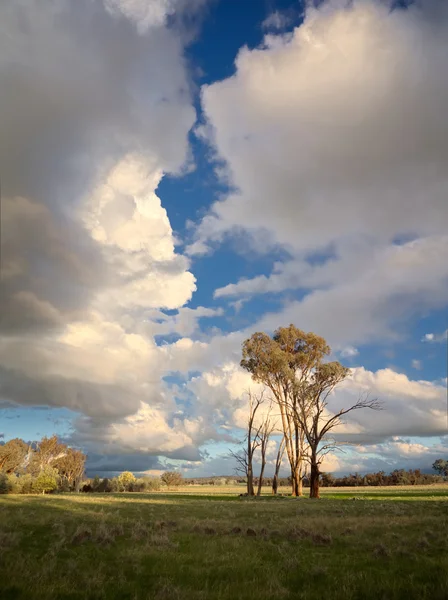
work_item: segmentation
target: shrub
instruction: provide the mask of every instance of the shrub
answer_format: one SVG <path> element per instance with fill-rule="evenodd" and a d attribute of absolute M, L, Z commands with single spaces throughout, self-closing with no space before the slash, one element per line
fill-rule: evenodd
<path fill-rule="evenodd" d="M 18 493 L 23 494 L 31 494 L 33 491 L 33 487 L 34 481 L 33 477 L 29 474 L 24 474 L 26 475 L 23 475 L 18 478 L 18 482 L 20 487 L 20 489 Z"/>
<path fill-rule="evenodd" d="M 100 481 L 96 491 L 103 493 L 105 492 L 108 493 L 112 491 L 112 486 L 110 480 L 107 478 L 105 478 Z"/>
<path fill-rule="evenodd" d="M 5 494 L 9 493 L 9 485 L 7 476 L 4 473 L 0 473 L 0 494 Z"/>
<path fill-rule="evenodd" d="M 156 477 L 152 478 L 146 478 L 144 479 L 145 483 L 145 491 L 152 492 L 159 491 L 161 487 L 161 482 L 160 478 L 154 478 Z"/>
<path fill-rule="evenodd" d="M 33 492 L 45 494 L 47 492 L 51 492 L 58 488 L 58 474 L 57 470 L 51 467 L 47 466 L 42 469 L 39 473 L 34 481 L 33 486 Z"/>

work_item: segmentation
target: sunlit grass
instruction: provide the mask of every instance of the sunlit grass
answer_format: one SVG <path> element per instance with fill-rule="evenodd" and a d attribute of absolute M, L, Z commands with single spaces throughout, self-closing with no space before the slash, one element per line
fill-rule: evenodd
<path fill-rule="evenodd" d="M 35 496 L 0 496 L 0 599 L 7 599 L 177 599 L 266 599 L 271 598 L 338 599 L 448 599 L 448 487 L 430 487 L 325 490 L 321 501 L 266 496 L 259 499 L 238 498 L 241 488 L 234 492 L 217 487 L 199 495 L 186 495 L 184 488 L 175 493 Z"/>

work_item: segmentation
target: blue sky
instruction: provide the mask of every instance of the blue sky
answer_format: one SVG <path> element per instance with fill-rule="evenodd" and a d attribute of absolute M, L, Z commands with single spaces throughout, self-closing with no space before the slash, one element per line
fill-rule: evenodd
<path fill-rule="evenodd" d="M 357 415 L 338 435 L 354 444 L 346 454 L 330 456 L 325 469 L 339 472 L 416 467 L 427 468 L 448 450 L 446 411 L 448 271 L 447 204 L 448 11 L 441 0 L 391 3 L 384 0 L 302 2 L 289 0 L 137 0 L 58 1 L 19 3 L 0 7 L 0 28 L 4 28 L 0 65 L 2 88 L 0 141 L 3 197 L 2 244 L 2 340 L 0 344 L 0 432 L 5 440 L 18 436 L 28 440 L 54 432 L 87 451 L 89 472 L 109 473 L 121 469 L 154 472 L 173 465 L 192 475 L 229 474 L 235 468 L 227 453 L 243 435 L 245 391 L 252 382 L 238 366 L 242 341 L 255 330 L 269 331 L 291 323 L 326 337 L 336 358 L 353 369 L 351 379 L 334 395 L 334 407 L 367 390 L 384 400 L 382 415 Z"/>

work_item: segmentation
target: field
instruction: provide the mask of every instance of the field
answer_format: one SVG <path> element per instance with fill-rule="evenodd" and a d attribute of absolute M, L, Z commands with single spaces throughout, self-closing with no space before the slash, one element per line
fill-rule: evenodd
<path fill-rule="evenodd" d="M 254 599 L 289 598 L 337 600 L 366 599 L 446 600 L 448 596 L 448 487 L 326 489 L 321 500 L 263 497 L 259 499 L 238 498 L 241 488 L 208 487 L 186 488 L 176 493 L 30 496 L 0 496 L 0 598 L 31 600 L 119 599 L 126 600 Z"/>

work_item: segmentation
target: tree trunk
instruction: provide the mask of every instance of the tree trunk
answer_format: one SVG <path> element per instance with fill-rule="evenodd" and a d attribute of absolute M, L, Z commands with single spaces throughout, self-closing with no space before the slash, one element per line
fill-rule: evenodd
<path fill-rule="evenodd" d="M 291 471 L 292 496 L 299 497 L 303 496 L 302 470 L 302 460 L 299 460 L 294 466 Z"/>
<path fill-rule="evenodd" d="M 278 490 L 278 475 L 279 474 L 275 473 L 273 478 L 272 487 L 272 494 L 275 495 L 277 494 Z"/>
<path fill-rule="evenodd" d="M 297 468 L 293 468 L 291 472 L 291 478 L 292 496 L 294 497 L 298 497 L 300 493 L 299 486 L 299 482 Z"/>
<path fill-rule="evenodd" d="M 319 469 L 319 465 L 314 462 L 311 463 L 310 478 L 310 498 L 316 498 L 316 499 L 320 498 L 319 491 L 319 477 L 320 473 Z"/>
<path fill-rule="evenodd" d="M 264 458 L 262 462 L 261 469 L 259 479 L 257 492 L 257 496 L 261 496 L 261 491 L 263 483 L 263 478 L 266 462 L 266 461 Z"/>
<path fill-rule="evenodd" d="M 253 475 L 252 467 L 251 463 L 248 467 L 247 480 L 247 492 L 248 496 L 254 496 Z"/>

